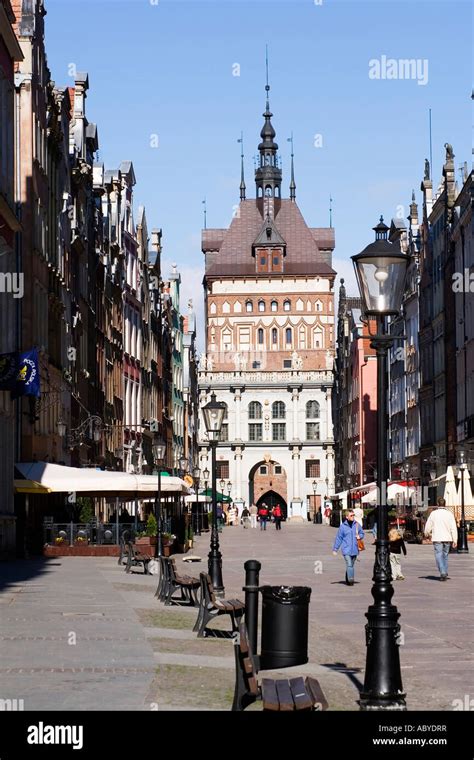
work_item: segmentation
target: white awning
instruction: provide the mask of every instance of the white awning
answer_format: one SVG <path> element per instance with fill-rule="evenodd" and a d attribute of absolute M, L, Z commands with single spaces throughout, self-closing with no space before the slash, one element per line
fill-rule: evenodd
<path fill-rule="evenodd" d="M 336 494 L 330 495 L 329 498 L 333 500 L 337 499 L 347 501 L 348 493 L 349 493 L 347 490 Z"/>
<path fill-rule="evenodd" d="M 50 492 L 61 493 L 75 492 L 80 493 L 119 495 L 125 494 L 144 495 L 157 492 L 157 476 L 137 474 L 138 475 L 114 471 L 104 471 L 87 468 L 77 468 L 41 462 L 19 463 L 14 465 L 24 478 L 37 484 Z M 161 493 L 189 494 L 189 489 L 185 481 L 177 477 L 163 475 L 161 479 Z M 20 481 L 16 481 L 14 485 L 18 488 Z"/>
<path fill-rule="evenodd" d="M 213 502 L 211 497 L 204 494 L 200 494 L 197 498 L 195 494 L 191 494 L 186 496 L 185 495 L 184 502 L 187 504 L 191 504 L 196 503 L 196 500 L 200 503 L 209 503 Z"/>

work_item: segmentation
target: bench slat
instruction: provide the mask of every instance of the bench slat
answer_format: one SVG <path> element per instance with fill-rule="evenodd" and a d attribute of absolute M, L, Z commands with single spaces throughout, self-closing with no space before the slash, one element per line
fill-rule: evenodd
<path fill-rule="evenodd" d="M 261 687 L 262 691 L 263 710 L 280 711 L 280 703 L 275 680 L 263 678 Z"/>
<path fill-rule="evenodd" d="M 293 711 L 295 708 L 291 690 L 290 685 L 287 679 L 276 680 L 275 682 L 279 700 L 280 704 L 280 711 Z"/>
<path fill-rule="evenodd" d="M 319 682 L 315 678 L 311 677 L 307 677 L 305 682 L 306 688 L 308 692 L 312 696 L 315 709 L 324 710 L 328 710 L 328 703 L 320 686 Z"/>
<path fill-rule="evenodd" d="M 308 710 L 312 708 L 313 704 L 313 700 L 311 694 L 308 694 L 303 677 L 297 677 L 289 680 L 293 700 L 296 710 Z"/>

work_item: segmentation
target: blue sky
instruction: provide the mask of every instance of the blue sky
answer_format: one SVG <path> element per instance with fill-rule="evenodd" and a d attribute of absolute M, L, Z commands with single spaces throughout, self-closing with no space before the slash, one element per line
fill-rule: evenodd
<path fill-rule="evenodd" d="M 289 133 L 294 135 L 297 202 L 310 226 L 329 225 L 329 195 L 333 197 L 333 222 L 336 232 L 335 268 L 356 290 L 349 258 L 373 239 L 371 229 L 382 212 L 387 221 L 398 213 L 406 217 L 413 187 L 419 201 L 424 159 L 429 156 L 428 109 L 432 108 L 433 174 L 435 188 L 441 176 L 445 141 L 453 144 L 456 168 L 471 160 L 471 78 L 472 14 L 470 2 L 443 1 L 375 0 L 368 2 L 329 0 L 237 0 L 46 0 L 46 46 L 49 65 L 56 85 L 72 85 L 70 63 L 89 74 L 88 119 L 98 124 L 100 159 L 110 169 L 131 158 L 136 172 L 135 205 L 145 204 L 149 228 L 162 227 L 166 266 L 176 260 L 183 277 L 183 296 L 200 302 L 200 282 L 204 268 L 199 238 L 203 220 L 202 198 L 206 197 L 208 227 L 227 227 L 239 198 L 240 146 L 236 141 L 244 131 L 247 197 L 254 197 L 253 166 L 265 102 L 265 43 L 269 46 L 271 107 L 283 164 L 284 197 L 289 192 Z M 415 79 L 369 79 L 369 60 L 382 58 L 428 60 L 428 82 L 424 86 Z"/>

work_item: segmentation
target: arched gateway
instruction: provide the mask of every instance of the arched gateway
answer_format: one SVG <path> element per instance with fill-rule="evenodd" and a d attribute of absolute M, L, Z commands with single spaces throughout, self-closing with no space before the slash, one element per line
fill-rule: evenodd
<path fill-rule="evenodd" d="M 279 503 L 286 519 L 287 513 L 287 475 L 285 469 L 277 462 L 273 460 L 264 460 L 253 466 L 249 473 L 249 495 L 250 503 L 255 503 L 258 507 L 263 502 L 272 507 Z"/>

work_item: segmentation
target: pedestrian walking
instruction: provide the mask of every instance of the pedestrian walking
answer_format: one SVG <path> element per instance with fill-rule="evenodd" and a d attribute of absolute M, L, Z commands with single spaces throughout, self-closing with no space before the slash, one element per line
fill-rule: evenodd
<path fill-rule="evenodd" d="M 448 560 L 450 547 L 456 548 L 458 535 L 456 523 L 453 513 L 446 508 L 446 501 L 442 498 L 438 498 L 437 506 L 431 513 L 426 523 L 424 533 L 426 537 L 431 537 L 437 566 L 440 573 L 440 580 L 445 581 L 449 579 L 448 572 Z"/>
<path fill-rule="evenodd" d="M 268 510 L 267 506 L 264 502 L 258 511 L 258 514 L 260 522 L 260 530 L 265 530 L 266 532 L 266 526 L 268 518 Z"/>
<path fill-rule="evenodd" d="M 258 509 L 256 505 L 252 504 L 249 511 L 250 513 L 250 524 L 251 528 L 256 528 L 257 526 L 257 521 Z"/>
<path fill-rule="evenodd" d="M 234 505 L 230 506 L 227 513 L 228 521 L 231 526 L 235 525 L 237 520 L 237 512 L 234 506 L 232 506 Z"/>
<path fill-rule="evenodd" d="M 279 504 L 278 504 L 274 507 L 273 512 L 273 514 L 275 525 L 276 530 L 281 530 L 281 523 L 283 515 L 281 508 Z"/>
<path fill-rule="evenodd" d="M 359 553 L 358 539 L 364 539 L 364 531 L 354 519 L 354 510 L 347 510 L 345 519 L 340 526 L 336 535 L 333 547 L 333 555 L 336 556 L 340 547 L 346 564 L 346 574 L 345 578 L 347 586 L 354 586 L 354 568 L 355 562 Z"/>
<path fill-rule="evenodd" d="M 332 509 L 332 505 L 330 501 L 326 501 L 325 503 L 325 507 L 323 515 L 323 523 L 327 525 L 330 525 L 330 521 Z"/>
<path fill-rule="evenodd" d="M 390 563 L 391 566 L 392 580 L 405 580 L 401 567 L 401 551 L 406 556 L 407 552 L 403 538 L 400 532 L 395 528 L 391 528 L 388 535 L 389 541 Z"/>
<path fill-rule="evenodd" d="M 242 511 L 242 515 L 241 516 L 242 522 L 244 529 L 248 528 L 250 524 L 250 512 L 245 506 Z"/>

